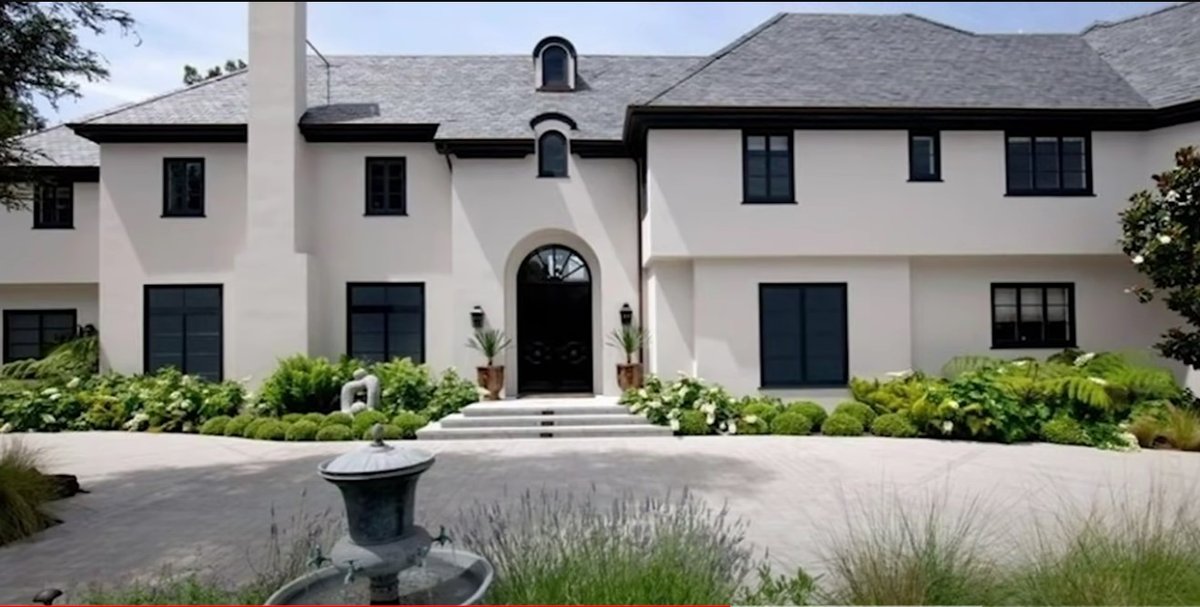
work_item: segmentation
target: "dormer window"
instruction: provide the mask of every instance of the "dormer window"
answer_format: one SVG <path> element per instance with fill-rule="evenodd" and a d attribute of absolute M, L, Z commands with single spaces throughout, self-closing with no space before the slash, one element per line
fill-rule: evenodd
<path fill-rule="evenodd" d="M 577 55 L 572 44 L 565 38 L 554 36 L 542 39 L 534 48 L 533 56 L 536 79 L 535 84 L 539 91 L 556 92 L 568 92 L 577 89 Z"/>
<path fill-rule="evenodd" d="M 539 177 L 564 177 L 568 175 L 567 169 L 568 163 L 568 146 L 566 138 L 563 134 L 557 131 L 549 131 L 541 135 L 538 141 L 538 149 Z"/>
<path fill-rule="evenodd" d="M 550 46 L 543 51 L 542 58 L 542 87 L 549 89 L 564 89 L 568 87 L 567 73 L 568 55 L 565 49 L 560 46 Z"/>

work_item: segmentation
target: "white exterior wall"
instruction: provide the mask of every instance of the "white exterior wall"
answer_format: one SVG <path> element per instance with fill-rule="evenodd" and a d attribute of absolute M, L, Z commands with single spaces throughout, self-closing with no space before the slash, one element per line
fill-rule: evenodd
<path fill-rule="evenodd" d="M 942 131 L 941 136 L 941 183 L 908 183 L 907 131 L 798 131 L 794 132 L 796 204 L 742 204 L 742 132 L 735 130 L 652 130 L 648 137 L 648 200 L 650 229 L 646 243 L 646 257 L 769 257 L 803 255 L 827 256 L 848 255 L 1107 254 L 1117 252 L 1117 215 L 1132 192 L 1147 180 L 1138 159 L 1144 156 L 1145 133 L 1095 132 L 1092 137 L 1095 197 L 1005 197 L 1005 143 L 1003 131 Z"/>
<path fill-rule="evenodd" d="M 101 146 L 101 165 L 99 230 L 99 325 L 106 368 L 126 373 L 143 371 L 143 293 L 145 284 L 223 284 L 225 377 L 240 378 L 230 364 L 234 350 L 231 339 L 239 329 L 231 311 L 234 260 L 245 240 L 246 204 L 246 153 L 244 144 L 106 144 Z M 205 161 L 205 217 L 162 217 L 163 193 L 163 161 L 164 157 L 203 157 Z"/>
<path fill-rule="evenodd" d="M 582 159 L 571 155 L 568 178 L 537 178 L 536 155 L 520 159 L 452 159 L 451 188 L 452 226 L 451 241 L 455 294 L 449 322 L 454 331 L 441 339 L 450 339 L 458 369 L 471 373 L 480 362 L 478 354 L 464 346 L 472 332 L 469 313 L 476 304 L 484 309 L 488 325 L 505 330 L 515 341 L 505 357 L 507 395 L 515 395 L 517 382 L 516 281 L 517 268 L 523 259 L 538 246 L 560 243 L 582 254 L 592 273 L 593 316 L 592 325 L 594 390 L 598 393 L 618 394 L 614 369 L 621 356 L 617 351 L 604 345 L 606 335 L 620 325 L 619 311 L 623 303 L 638 308 L 637 211 L 634 163 L 626 159 Z"/>
<path fill-rule="evenodd" d="M 30 200 L 26 208 L 10 211 L 0 210 L 0 247 L 4 252 L 4 263 L 0 263 L 0 284 L 27 283 L 95 283 L 98 278 L 98 199 L 99 183 L 78 181 L 74 186 L 74 229 L 33 229 L 33 204 Z"/>
<path fill-rule="evenodd" d="M 316 286 L 316 305 L 310 314 L 315 318 L 312 353 L 334 358 L 347 353 L 346 330 L 347 282 L 420 282 L 425 284 L 425 358 L 436 370 L 453 365 L 461 342 L 451 340 L 454 285 L 451 263 L 450 171 L 445 158 L 429 143 L 328 143 L 309 145 L 312 214 L 316 228 L 313 234 L 313 282 Z M 407 215 L 365 215 L 365 158 L 373 156 L 405 157 L 407 177 L 406 196 Z"/>

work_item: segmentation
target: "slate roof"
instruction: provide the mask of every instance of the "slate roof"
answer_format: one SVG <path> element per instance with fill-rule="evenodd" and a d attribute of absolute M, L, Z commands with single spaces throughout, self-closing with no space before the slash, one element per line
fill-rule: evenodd
<path fill-rule="evenodd" d="M 1189 2 L 1113 24 L 1097 24 L 1081 34 L 975 34 L 912 15 L 820 14 L 779 14 L 708 57 L 580 55 L 578 59 L 579 86 L 573 93 L 536 92 L 531 56 L 332 56 L 329 70 L 315 57 L 308 57 L 308 110 L 302 122 L 321 124 L 438 124 L 436 139 L 490 139 L 531 138 L 530 118 L 552 110 L 572 117 L 579 127 L 573 139 L 620 140 L 628 105 L 880 108 L 955 108 L 1144 110 L 1200 100 L 1200 3 Z M 247 116 L 247 82 L 244 70 L 81 119 L 95 124 L 244 124 Z M 55 164 L 97 164 L 97 146 L 60 126 L 26 137 Z"/>
<path fill-rule="evenodd" d="M 1185 3 L 1113 24 L 1100 23 L 1085 30 L 1083 37 L 1132 87 L 1154 107 L 1163 107 L 1200 99 L 1200 3 Z"/>
<path fill-rule="evenodd" d="M 24 145 L 38 154 L 34 162 L 34 166 L 99 166 L 99 145 L 76 135 L 66 125 L 58 125 L 20 138 Z"/>

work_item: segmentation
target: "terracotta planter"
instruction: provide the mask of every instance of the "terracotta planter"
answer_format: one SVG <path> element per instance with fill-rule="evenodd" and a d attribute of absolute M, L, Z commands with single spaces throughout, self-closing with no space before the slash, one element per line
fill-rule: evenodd
<path fill-rule="evenodd" d="M 627 391 L 631 389 L 636 389 L 641 387 L 643 382 L 643 376 L 642 365 L 639 363 L 623 364 L 619 363 L 617 366 L 618 384 L 622 391 Z"/>
<path fill-rule="evenodd" d="M 477 384 L 488 391 L 487 400 L 495 401 L 500 399 L 500 393 L 504 386 L 504 368 L 501 364 L 500 366 L 483 366 L 477 367 Z"/>

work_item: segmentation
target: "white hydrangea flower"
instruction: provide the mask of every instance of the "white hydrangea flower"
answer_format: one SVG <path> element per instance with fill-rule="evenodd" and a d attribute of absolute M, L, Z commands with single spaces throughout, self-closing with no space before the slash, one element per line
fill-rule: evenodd
<path fill-rule="evenodd" d="M 897 378 L 905 378 L 913 374 L 913 372 L 910 368 L 905 370 L 885 373 L 888 377 Z"/>
<path fill-rule="evenodd" d="M 1162 244 L 1169 244 L 1172 240 L 1169 235 L 1162 234 L 1158 236 L 1158 241 Z"/>
<path fill-rule="evenodd" d="M 647 390 L 644 388 L 642 388 L 638 390 L 638 396 L 642 398 L 647 398 L 648 396 Z"/>
<path fill-rule="evenodd" d="M 662 404 L 659 400 L 652 400 L 647 403 L 647 406 L 651 409 L 657 409 L 661 408 Z"/>
<path fill-rule="evenodd" d="M 42 390 L 41 395 L 46 396 L 50 396 L 55 394 L 58 392 L 57 388 L 51 387 Z"/>
<path fill-rule="evenodd" d="M 180 400 L 182 397 L 182 392 L 177 390 L 177 391 L 172 392 L 169 396 L 170 399 L 175 400 Z"/>
<path fill-rule="evenodd" d="M 1097 354 L 1093 352 L 1089 352 L 1081 355 L 1077 357 L 1074 361 L 1074 366 L 1084 366 L 1093 359 Z"/>
<path fill-rule="evenodd" d="M 709 425 L 713 425 L 715 422 L 715 416 L 711 414 L 710 414 L 706 416 L 706 424 Z M 721 423 L 722 427 L 724 427 L 725 423 L 723 422 Z"/>
<path fill-rule="evenodd" d="M 1135 265 L 1139 265 L 1145 262 L 1144 256 L 1139 254 L 1139 255 L 1134 256 L 1131 261 Z"/>
<path fill-rule="evenodd" d="M 1023 367 L 1027 365 L 1029 361 L 1025 360 L 1021 360 L 1017 361 L 1013 361 L 1012 365 L 1018 367 Z"/>
<path fill-rule="evenodd" d="M 949 409 L 956 410 L 960 407 L 959 403 L 955 400 L 952 399 L 947 401 L 945 404 Z"/>
<path fill-rule="evenodd" d="M 1179 194 L 1175 190 L 1171 190 L 1165 195 L 1165 199 L 1170 202 L 1177 202 L 1180 198 Z"/>
<path fill-rule="evenodd" d="M 944 421 L 941 428 L 944 434 L 948 434 L 953 431 L 954 425 L 952 421 Z"/>
<path fill-rule="evenodd" d="M 669 423 L 671 430 L 676 432 L 680 430 L 680 423 L 678 419 L 672 418 Z"/>
<path fill-rule="evenodd" d="M 75 389 L 80 385 L 81 381 L 79 377 L 73 377 L 65 386 L 70 389 Z"/>
<path fill-rule="evenodd" d="M 699 410 L 709 416 L 714 415 L 716 410 L 716 405 L 712 403 L 705 403 L 699 407 Z"/>
<path fill-rule="evenodd" d="M 1119 449 L 1123 451 L 1136 451 L 1140 450 L 1140 445 L 1136 436 L 1129 432 L 1123 432 L 1118 436 L 1123 443 Z"/>
<path fill-rule="evenodd" d="M 10 423 L 6 423 L 2 426 L 0 426 L 0 434 L 9 433 L 13 432 L 13 425 Z"/>
<path fill-rule="evenodd" d="M 58 393 L 53 394 L 48 398 L 52 401 L 55 401 L 59 399 L 62 395 Z"/>
<path fill-rule="evenodd" d="M 1089 377 L 1088 380 L 1098 385 L 1103 386 L 1107 386 L 1109 382 L 1099 377 Z"/>
<path fill-rule="evenodd" d="M 756 424 L 759 420 L 758 416 L 754 415 L 749 415 L 744 417 L 744 421 L 749 424 Z"/>
<path fill-rule="evenodd" d="M 736 423 L 731 421 L 728 425 L 728 433 L 734 436 L 737 432 L 737 428 Z"/>

